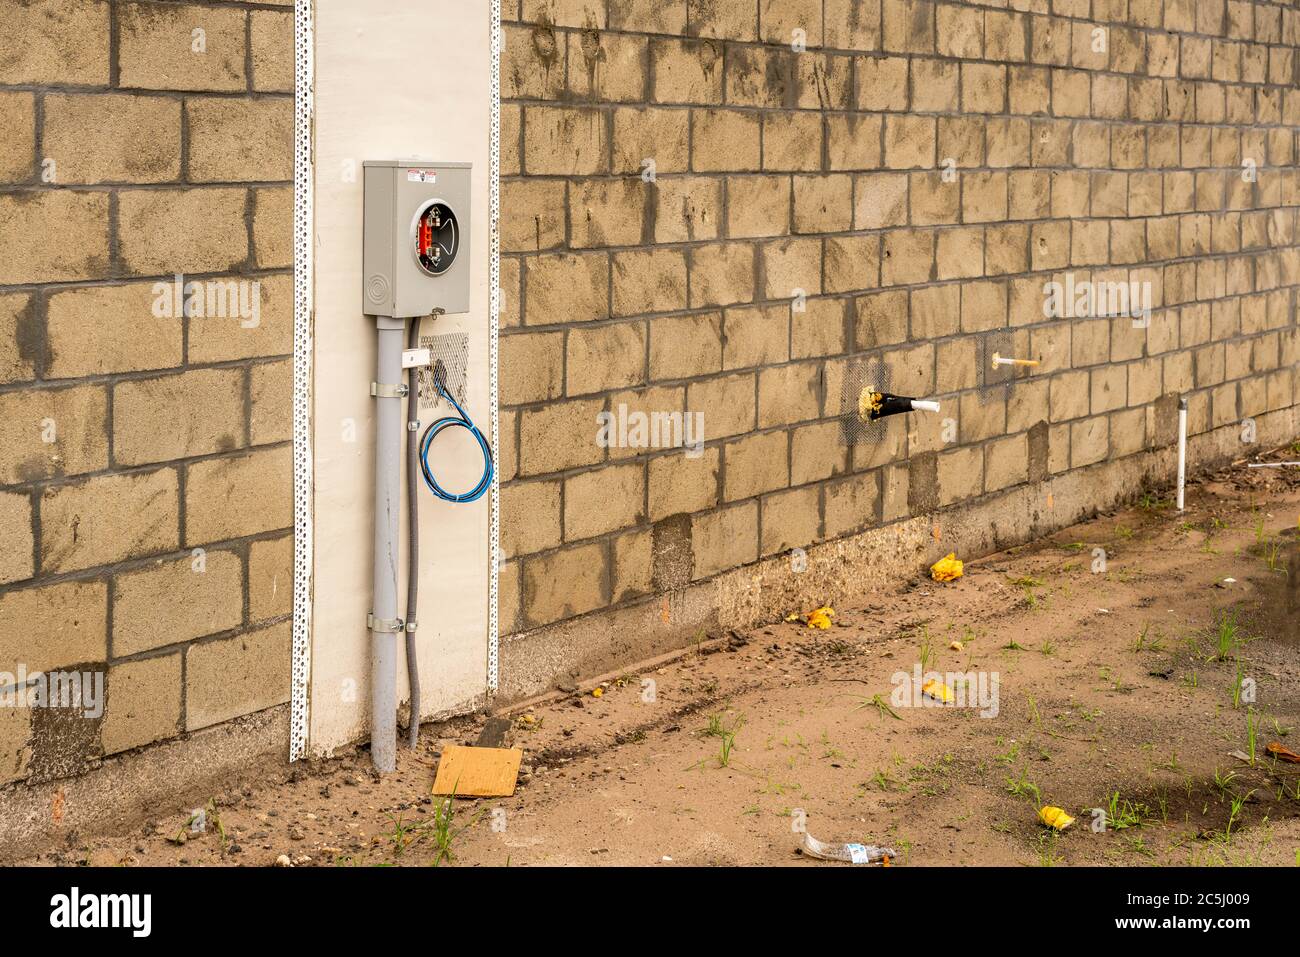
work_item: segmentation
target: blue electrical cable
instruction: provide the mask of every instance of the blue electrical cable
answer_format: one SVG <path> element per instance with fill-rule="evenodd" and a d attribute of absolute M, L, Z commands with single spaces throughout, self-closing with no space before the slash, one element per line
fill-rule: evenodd
<path fill-rule="evenodd" d="M 470 503 L 479 499 L 491 486 L 494 473 L 494 466 L 491 449 L 483 435 L 445 387 L 441 377 L 434 372 L 434 384 L 439 395 L 444 398 L 455 408 L 459 416 L 447 416 L 434 421 L 425 431 L 420 441 L 419 460 L 424 482 L 433 494 L 442 500 L 454 503 Z M 448 492 L 439 485 L 429 467 L 428 454 L 433 439 L 443 430 L 453 426 L 468 429 L 479 444 L 484 460 L 484 471 L 479 481 L 470 491 L 459 494 Z"/>

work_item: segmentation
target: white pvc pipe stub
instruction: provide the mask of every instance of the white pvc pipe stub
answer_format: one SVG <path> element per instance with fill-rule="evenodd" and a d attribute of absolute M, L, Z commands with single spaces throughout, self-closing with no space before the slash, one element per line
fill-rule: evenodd
<path fill-rule="evenodd" d="M 1188 408 L 1187 399 L 1184 397 L 1180 399 L 1179 416 L 1178 468 L 1177 481 L 1177 508 L 1180 512 L 1184 510 L 1185 504 L 1185 490 L 1187 446 Z"/>

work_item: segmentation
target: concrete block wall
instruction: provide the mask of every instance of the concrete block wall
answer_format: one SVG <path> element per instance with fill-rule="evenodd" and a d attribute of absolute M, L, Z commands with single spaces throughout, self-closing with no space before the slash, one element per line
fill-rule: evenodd
<path fill-rule="evenodd" d="M 506 0 L 503 59 L 501 424 L 503 633 L 523 633 L 595 611 L 623 608 L 767 558 L 1173 443 L 1178 395 L 1187 395 L 1195 434 L 1294 406 L 1298 390 L 1296 205 L 1300 6 L 1266 0 Z M 892 418 L 878 442 L 839 442 L 845 383 L 864 360 L 888 371 L 890 392 L 940 397 L 942 415 Z M 1146 327 L 1125 316 L 1046 317 L 1046 282 L 1144 283 L 1153 309 Z M 599 443 L 600 414 L 703 413 L 702 450 Z M 995 389 L 988 356 L 996 350 L 1040 361 Z"/>
<path fill-rule="evenodd" d="M 73 721 L 63 708 L 0 707 L 0 781 L 53 779 L 78 772 L 100 758 L 280 704 L 288 699 L 292 500 L 291 454 L 293 25 L 292 0 L 246 3 L 20 0 L 6 4 L 0 39 L 0 673 L 60 670 L 104 674 L 108 700 L 101 716 Z M 179 309 L 168 291 L 178 274 L 197 285 L 203 308 Z"/>
<path fill-rule="evenodd" d="M 1170 444 L 1178 394 L 1187 394 L 1198 434 L 1296 406 L 1300 336 L 1296 324 L 1300 4 L 1260 0 L 505 0 L 502 93 L 502 629 L 507 635 L 624 609 L 789 552 L 951 507 L 980 509 L 991 497 Z M 57 709 L 0 707 L 0 782 L 57 780 L 111 755 L 282 705 L 288 695 L 292 539 L 290 417 L 293 22 L 290 0 L 20 0 L 7 6 L 0 62 L 0 671 L 89 670 L 106 676 L 108 705 L 100 718 L 70 723 Z M 887 370 L 891 391 L 940 397 L 943 414 L 891 419 L 877 442 L 842 444 L 839 419 L 861 361 Z M 1125 317 L 1044 318 L 1045 282 L 1147 282 L 1155 309 L 1146 328 Z M 257 289 L 259 320 L 156 314 L 157 286 L 180 273 L 205 288 Z M 702 445 L 688 452 L 625 431 L 639 413 L 703 415 Z M 987 356 L 994 347 L 1041 362 L 991 390 Z M 615 442 L 601 441 L 602 414 L 613 416 Z"/>

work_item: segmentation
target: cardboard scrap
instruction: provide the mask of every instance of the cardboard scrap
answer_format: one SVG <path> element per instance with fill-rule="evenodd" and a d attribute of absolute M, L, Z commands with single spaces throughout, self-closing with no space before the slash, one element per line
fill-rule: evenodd
<path fill-rule="evenodd" d="M 515 748 L 496 748 L 447 745 L 442 752 L 432 791 L 434 795 L 454 795 L 458 797 L 501 797 L 514 795 L 523 750 Z"/>

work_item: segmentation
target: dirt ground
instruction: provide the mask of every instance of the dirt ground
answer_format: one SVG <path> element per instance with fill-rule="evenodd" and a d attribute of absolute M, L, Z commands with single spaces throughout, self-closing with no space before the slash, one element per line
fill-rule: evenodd
<path fill-rule="evenodd" d="M 1189 487 L 1187 511 L 1178 514 L 1167 491 L 1143 493 L 1136 504 L 1028 545 L 966 564 L 963 578 L 943 585 L 920 575 L 908 589 L 837 607 L 829 630 L 789 620 L 743 633 L 708 636 L 674 660 L 564 694 L 511 717 L 507 739 L 525 753 L 516 795 L 500 800 L 457 800 L 445 828 L 430 789 L 442 745 L 476 742 L 486 722 L 479 716 L 424 729 L 419 751 L 402 750 L 397 772 L 381 780 L 370 774 L 367 754 L 299 766 L 278 781 L 252 783 L 212 795 L 201 829 L 186 808 L 125 834 L 81 838 L 27 863 L 116 865 L 426 865 L 450 860 L 457 865 L 819 865 L 797 854 L 801 825 L 821 841 L 874 843 L 895 848 L 898 865 L 1300 864 L 1300 767 L 1269 756 L 1271 741 L 1300 751 L 1300 606 L 1285 567 L 1300 568 L 1300 469 L 1247 469 L 1240 465 Z M 997 707 L 937 706 L 894 689 L 922 659 L 962 693 L 998 674 Z M 1037 821 L 1041 803 L 1062 807 L 1078 821 L 1059 835 Z"/>

